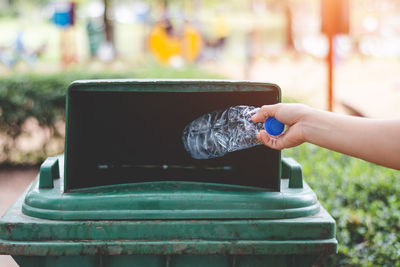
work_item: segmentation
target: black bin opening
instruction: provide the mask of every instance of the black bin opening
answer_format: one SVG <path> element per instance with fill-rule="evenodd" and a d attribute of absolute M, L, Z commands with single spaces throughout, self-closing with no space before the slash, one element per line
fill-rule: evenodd
<path fill-rule="evenodd" d="M 277 88 L 268 88 L 264 91 L 228 92 L 215 91 L 209 92 L 153 92 L 149 92 L 141 88 L 133 90 L 81 90 L 70 90 L 68 98 L 68 111 L 65 180 L 65 190 L 126 183 L 165 181 L 188 181 L 253 186 L 261 187 L 273 191 L 279 191 L 279 176 L 280 152 L 261 146 L 231 153 L 219 158 L 204 160 L 193 159 L 185 150 L 181 138 L 183 129 L 187 124 L 205 113 L 238 105 L 247 105 L 258 106 L 279 102 L 279 93 Z"/>

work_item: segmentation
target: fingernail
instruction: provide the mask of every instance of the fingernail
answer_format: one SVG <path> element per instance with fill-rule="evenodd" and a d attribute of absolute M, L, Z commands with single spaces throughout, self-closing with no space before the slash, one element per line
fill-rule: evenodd
<path fill-rule="evenodd" d="M 259 141 L 261 137 L 260 133 L 257 133 L 256 136 L 258 140 L 259 138 Z"/>
<path fill-rule="evenodd" d="M 251 118 L 253 121 L 256 117 L 256 114 L 255 114 L 251 116 Z"/>

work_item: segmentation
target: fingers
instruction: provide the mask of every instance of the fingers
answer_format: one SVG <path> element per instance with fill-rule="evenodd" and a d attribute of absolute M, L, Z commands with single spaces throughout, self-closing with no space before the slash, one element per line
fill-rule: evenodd
<path fill-rule="evenodd" d="M 284 148 L 285 148 L 283 140 L 283 136 L 282 136 L 278 138 L 273 138 L 269 136 L 265 130 L 261 130 L 256 136 L 264 145 L 269 147 L 273 149 L 280 150 Z"/>
<path fill-rule="evenodd" d="M 265 105 L 260 108 L 257 112 L 257 113 L 252 116 L 251 119 L 255 122 L 261 122 L 265 121 L 268 117 L 275 117 L 275 115 L 280 105 L 278 104 L 274 104 L 276 105 Z"/>
<path fill-rule="evenodd" d="M 256 136 L 260 142 L 261 142 L 265 145 L 268 146 L 268 143 L 270 139 L 270 137 L 266 132 L 265 130 L 261 130 Z"/>

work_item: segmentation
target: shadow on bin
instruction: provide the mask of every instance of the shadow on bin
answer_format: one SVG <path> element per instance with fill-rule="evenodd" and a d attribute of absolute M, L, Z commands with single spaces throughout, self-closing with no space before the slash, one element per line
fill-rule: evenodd
<path fill-rule="evenodd" d="M 100 80 L 73 82 L 68 90 L 65 156 L 50 157 L 42 164 L 38 178 L 0 220 L 0 254 L 10 254 L 21 266 L 132 266 L 311 266 L 318 256 L 336 253 L 335 221 L 320 205 L 314 193 L 302 179 L 301 167 L 294 159 L 281 158 L 280 152 L 261 146 L 234 152 L 220 158 L 201 160 L 192 159 L 184 149 L 181 139 L 182 131 L 186 124 L 204 113 L 237 105 L 258 106 L 280 102 L 280 90 L 276 85 L 265 83 L 206 80 Z"/>

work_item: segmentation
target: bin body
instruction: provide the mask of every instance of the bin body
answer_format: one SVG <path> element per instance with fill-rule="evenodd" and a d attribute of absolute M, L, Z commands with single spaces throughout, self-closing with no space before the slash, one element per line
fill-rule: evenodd
<path fill-rule="evenodd" d="M 274 104 L 280 101 L 279 87 L 270 84 L 226 81 L 195 81 L 113 80 L 109 81 L 89 81 L 74 83 L 69 89 L 67 97 L 67 123 L 65 155 L 49 158 L 41 165 L 39 176 L 0 220 L 0 254 L 9 254 L 22 266 L 242 266 L 311 266 L 318 256 L 336 253 L 335 222 L 319 203 L 313 191 L 302 179 L 301 166 L 292 159 L 281 158 L 280 152 L 262 147 L 236 152 L 219 159 L 198 161 L 185 154 L 179 137 L 184 126 L 202 112 L 242 103 L 248 105 Z M 155 119 L 175 118 L 160 124 L 164 135 L 154 142 L 154 125 L 147 122 L 147 118 Z M 181 110 L 171 110 L 171 104 L 176 104 Z M 141 124 L 127 125 L 128 119 Z M 149 105 L 152 109 L 143 111 Z"/>
<path fill-rule="evenodd" d="M 121 267 L 141 267 L 145 266 L 154 267 L 163 267 L 167 266 L 180 267 L 185 267 L 189 266 L 198 267 L 208 266 L 213 267 L 243 266 L 254 267 L 260 266 L 293 267 L 300 267 L 311 266 L 317 256 L 307 255 L 273 256 L 250 256 L 246 255 L 242 256 L 224 256 L 218 255 L 204 256 L 191 255 L 177 256 L 165 256 L 148 255 L 146 256 L 140 255 L 134 256 L 79 256 L 43 257 L 15 256 L 14 258 L 20 266 L 42 266 L 46 267 L 55 266 L 71 266 L 96 267 L 100 266 Z"/>
<path fill-rule="evenodd" d="M 311 266 L 318 256 L 336 253 L 337 243 L 335 236 L 335 223 L 331 216 L 321 207 L 318 213 L 307 217 L 279 219 L 234 220 L 230 219 L 218 220 L 142 220 L 66 221 L 42 219 L 27 216 L 21 213 L 25 195 L 22 195 L 0 221 L 0 253 L 12 255 L 20 266 L 90 266 L 281 266 Z"/>

